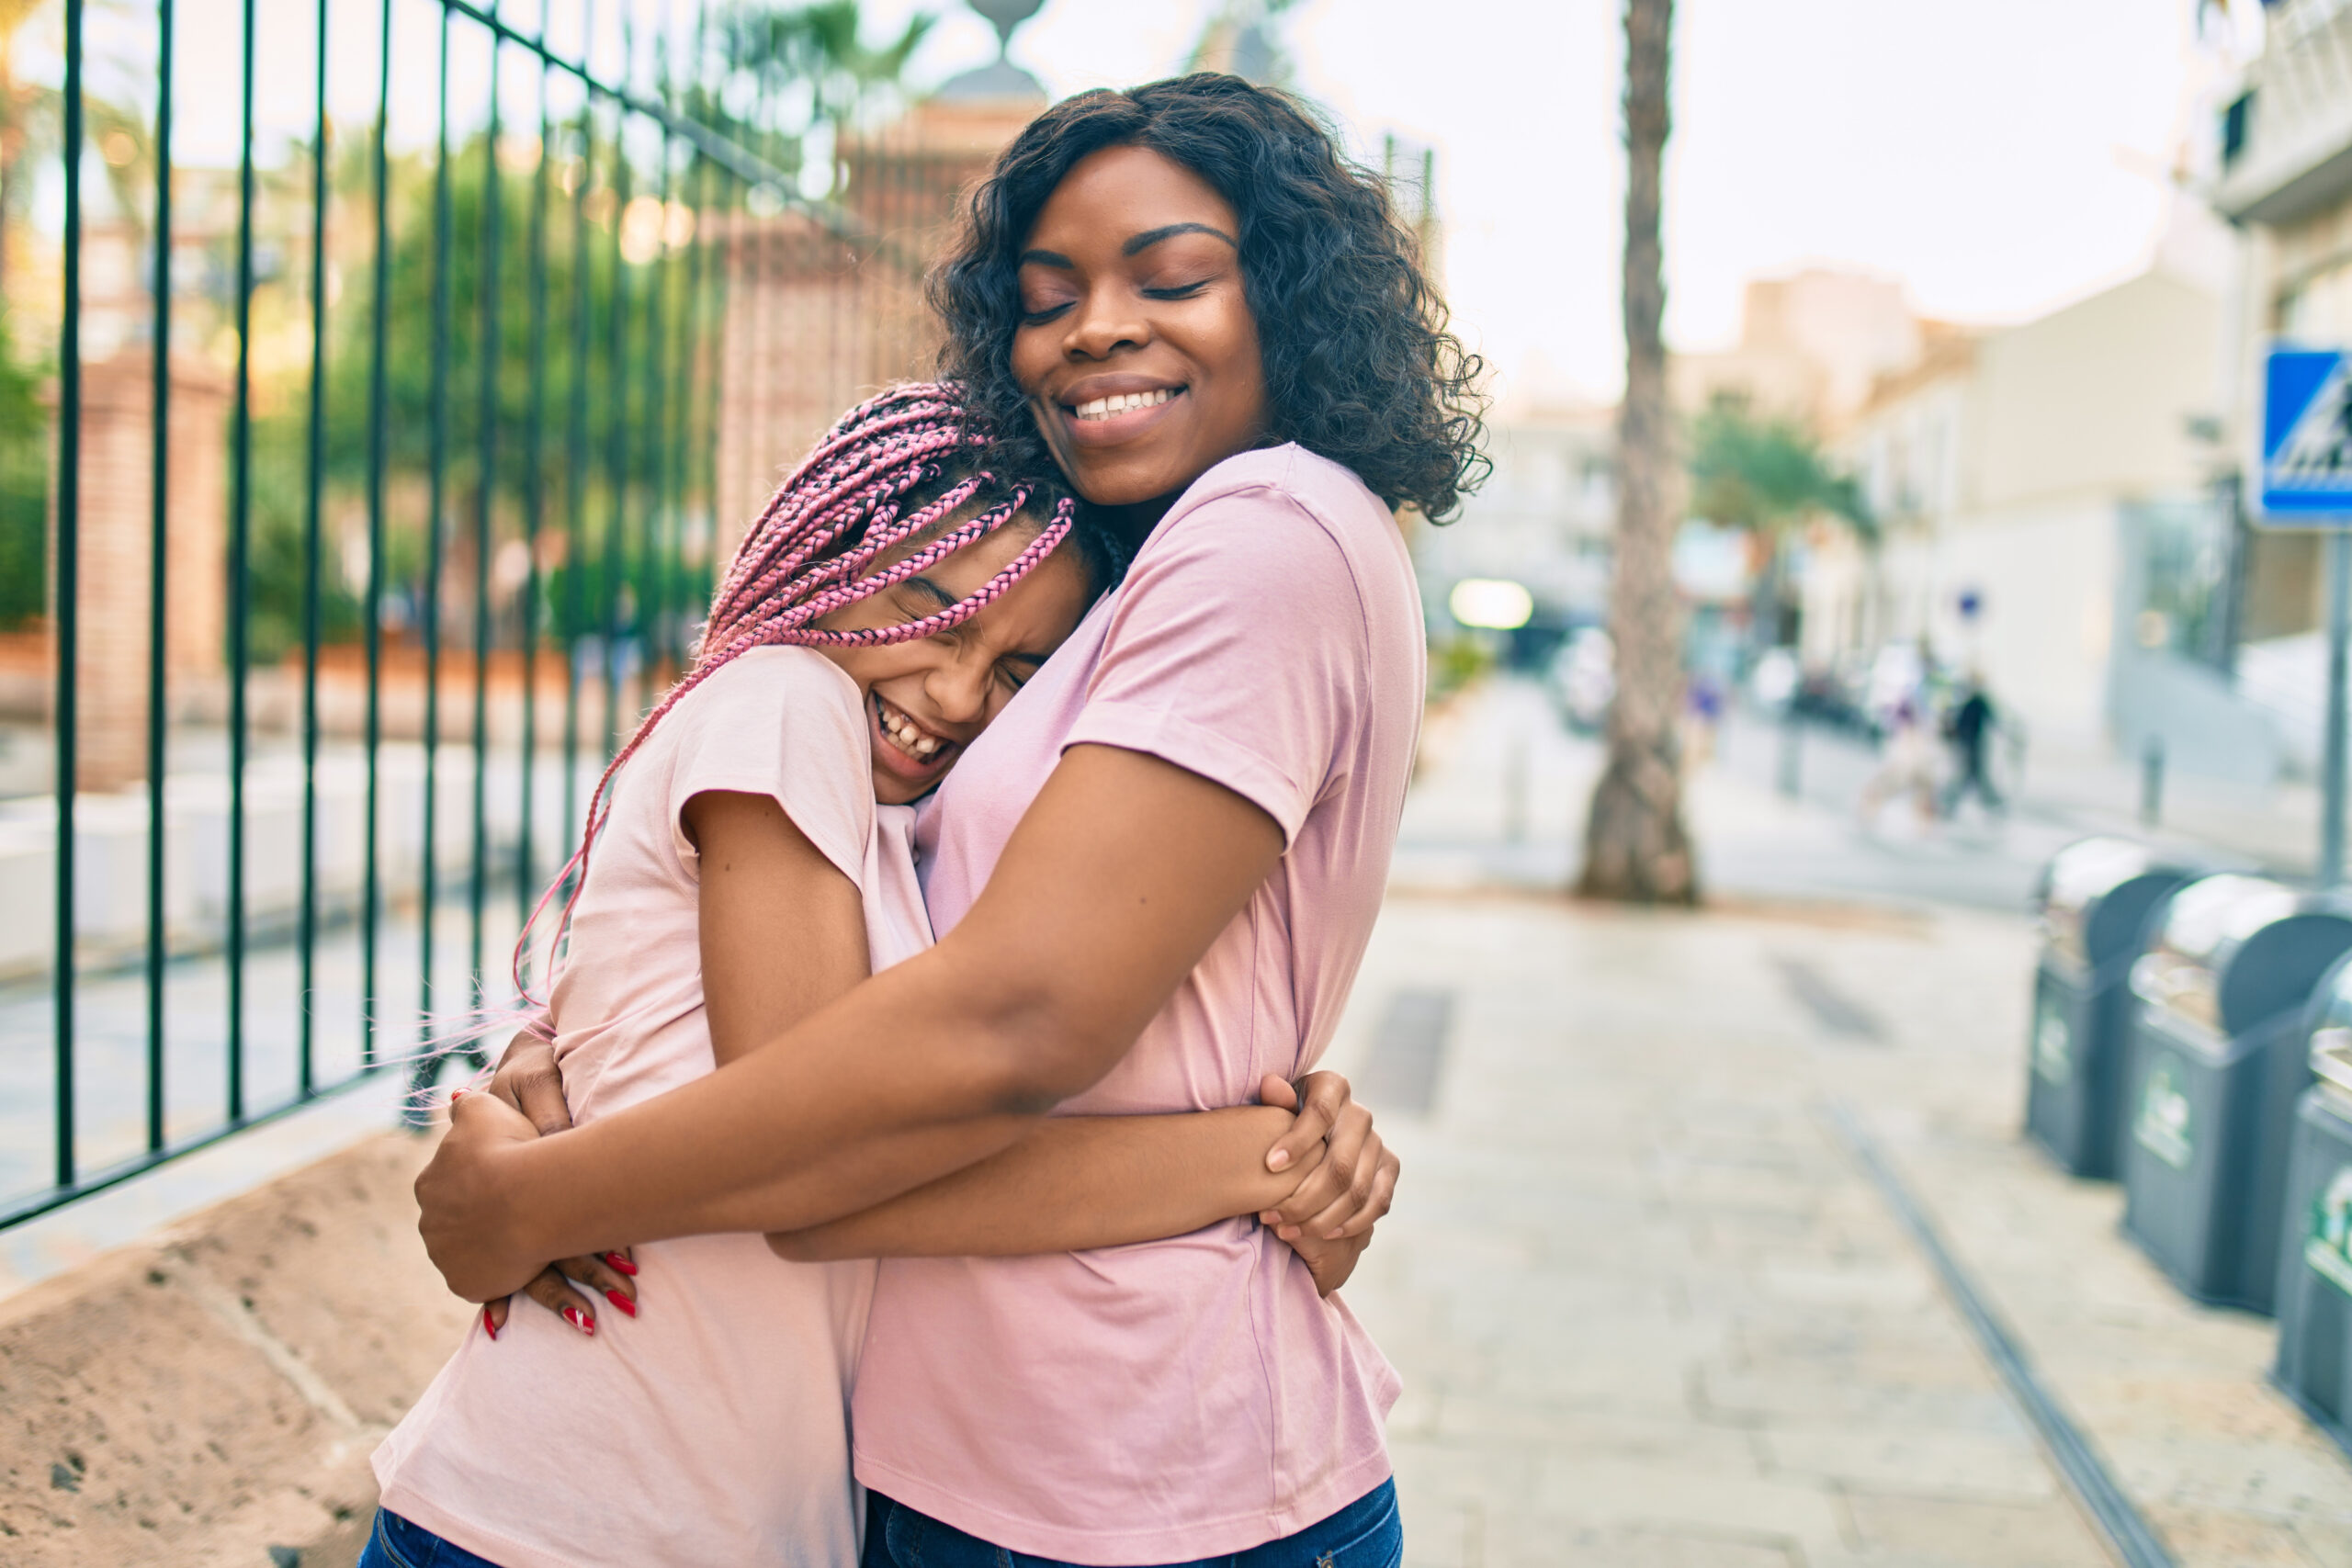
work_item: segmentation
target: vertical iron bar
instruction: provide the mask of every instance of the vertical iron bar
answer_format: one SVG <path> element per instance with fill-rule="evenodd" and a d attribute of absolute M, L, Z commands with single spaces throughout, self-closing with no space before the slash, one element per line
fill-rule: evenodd
<path fill-rule="evenodd" d="M 655 659 L 667 657 L 667 622 L 671 591 L 672 407 L 668 395 L 667 321 L 676 268 L 668 245 L 672 182 L 673 139 L 666 128 L 662 136 L 658 188 L 659 219 L 654 256 L 648 268 L 650 287 L 646 316 L 645 416 L 642 423 L 650 434 L 643 532 L 644 613 L 642 618 L 643 666 L 649 672 L 647 702 L 660 679 L 651 673 Z"/>
<path fill-rule="evenodd" d="M 298 1091 L 306 1100 L 314 1092 L 315 960 L 317 913 L 318 664 L 321 632 L 320 583 L 322 545 L 322 494 L 325 457 L 326 238 L 329 154 L 327 101 L 329 0 L 316 0 L 317 28 L 311 276 L 311 356 L 302 610 L 304 649 L 302 739 L 303 793 L 300 905 L 298 931 Z"/>
<path fill-rule="evenodd" d="M 622 234 L 630 197 L 630 169 L 626 149 L 627 110 L 616 106 L 613 154 L 612 288 L 607 467 L 610 495 L 604 554 L 604 735 L 599 750 L 608 757 L 619 740 L 620 714 L 618 628 L 620 607 L 626 586 L 625 536 L 628 468 L 628 270 L 622 248 Z M 624 49 L 624 81 L 628 52 Z"/>
<path fill-rule="evenodd" d="M 495 530 L 494 508 L 499 409 L 498 372 L 502 356 L 499 303 L 502 181 L 498 160 L 500 66 L 503 51 L 496 33 L 490 38 L 489 104 L 483 163 L 482 230 L 478 272 L 481 297 L 478 472 L 476 485 L 472 742 L 473 746 L 471 864 L 469 881 L 469 962 L 474 1000 L 480 1004 L 488 995 L 483 977 L 489 849 L 487 820 L 488 728 L 487 679 L 492 639 L 490 567 Z"/>
<path fill-rule="evenodd" d="M 448 84 L 452 17 L 445 7 L 440 14 L 438 108 L 434 226 L 435 263 L 432 304 L 426 574 L 420 622 L 424 653 L 423 854 L 421 863 L 419 956 L 420 1013 L 429 1017 L 433 1010 L 434 920 L 437 886 L 437 757 L 439 720 L 440 604 L 447 423 L 452 200 L 448 151 Z"/>
<path fill-rule="evenodd" d="M 232 1125 L 244 1120 L 243 1070 L 245 920 L 245 768 L 247 752 L 251 502 L 251 341 L 254 276 L 254 243 L 256 21 L 255 0 L 243 0 L 241 106 L 243 142 L 240 170 L 236 321 L 238 342 L 230 550 L 229 617 L 231 671 L 229 742 L 230 803 L 226 959 L 228 974 L 227 1118 Z"/>
<path fill-rule="evenodd" d="M 583 92 L 580 113 L 580 169 L 571 192 L 573 209 L 571 251 L 573 333 L 569 377 L 567 436 L 565 629 L 563 644 L 566 686 L 562 739 L 564 819 L 568 840 L 578 831 L 581 807 L 578 795 L 581 674 L 576 653 L 586 612 L 586 490 L 588 479 L 588 420 L 587 389 L 592 345 L 591 254 L 586 203 L 594 171 L 594 98 Z M 593 24 L 593 6 L 583 6 L 583 29 Z"/>
<path fill-rule="evenodd" d="M 158 84 L 152 378 L 150 582 L 147 737 L 148 861 L 146 865 L 148 943 L 145 958 L 146 1044 L 146 1145 L 150 1155 L 160 1153 L 165 1142 L 165 963 L 168 949 L 164 883 L 166 818 L 167 677 L 166 641 L 168 616 L 167 534 L 173 234 L 171 137 L 173 116 L 174 0 L 158 0 Z"/>
<path fill-rule="evenodd" d="M 552 154 L 548 94 L 548 70 L 542 60 L 538 72 L 539 107 L 538 155 L 535 173 L 528 266 L 530 306 L 528 334 L 529 388 L 525 440 L 525 536 L 528 550 L 521 615 L 524 682 L 521 767 L 521 817 L 516 855 L 517 921 L 528 921 L 535 901 L 534 839 L 537 729 L 537 674 L 540 640 L 540 574 L 538 544 L 544 508 L 544 424 L 548 344 L 547 280 L 549 166 Z M 544 8 L 541 17 L 542 41 L 546 31 Z"/>
<path fill-rule="evenodd" d="M 681 408 L 680 476 L 675 502 L 679 510 L 677 537 L 681 564 L 681 583 L 678 596 L 676 652 L 681 668 L 691 658 L 699 619 L 698 606 L 708 599 L 703 574 L 685 570 L 687 533 L 707 450 L 703 442 L 702 400 L 696 377 L 706 325 L 707 227 L 710 222 L 710 164 L 696 153 L 691 163 L 690 203 L 695 217 L 690 245 L 683 327 L 680 331 L 678 399 Z M 696 552 L 707 567 L 712 564 L 708 548 Z"/>
<path fill-rule="evenodd" d="M 79 424 L 82 412 L 79 334 L 81 220 L 81 164 L 84 149 L 83 59 L 84 0 L 65 0 L 65 70 L 63 119 L 64 220 L 60 365 L 55 602 L 57 852 L 56 857 L 54 985 L 54 1149 L 56 1186 L 71 1187 L 76 1177 L 74 1046 L 74 847 L 78 720 L 75 681 L 78 642 Z"/>
<path fill-rule="evenodd" d="M 380 791 L 382 582 L 386 554 L 386 500 L 384 480 L 388 439 L 388 329 L 391 249 L 389 215 L 389 110 L 391 71 L 393 0 L 380 0 L 379 100 L 373 177 L 374 241 L 368 463 L 368 566 L 363 610 L 367 682 L 364 747 L 367 775 L 361 913 L 361 1055 L 363 1070 L 371 1072 L 378 1065 L 376 1040 L 380 903 L 379 845 Z"/>
<path fill-rule="evenodd" d="M 705 613 L 730 563 L 719 555 L 719 540 L 728 525 L 719 515 L 720 479 L 718 468 L 721 421 L 727 314 L 731 301 L 738 252 L 736 222 L 743 195 L 742 182 L 729 173 L 706 163 L 706 183 L 715 180 L 718 187 L 707 205 L 726 219 L 714 234 L 714 254 L 707 259 L 714 299 L 697 330 L 697 383 L 704 391 L 705 428 L 701 472 L 705 504 L 705 558 L 707 570 L 701 586 L 700 607 Z"/>

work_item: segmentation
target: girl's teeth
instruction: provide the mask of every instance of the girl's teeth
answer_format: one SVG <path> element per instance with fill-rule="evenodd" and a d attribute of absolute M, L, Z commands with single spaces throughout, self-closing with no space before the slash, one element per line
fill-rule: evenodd
<path fill-rule="evenodd" d="M 943 742 L 937 739 L 924 734 L 910 718 L 888 709 L 878 709 L 878 714 L 888 737 L 901 750 L 919 759 L 928 759 L 939 750 Z"/>

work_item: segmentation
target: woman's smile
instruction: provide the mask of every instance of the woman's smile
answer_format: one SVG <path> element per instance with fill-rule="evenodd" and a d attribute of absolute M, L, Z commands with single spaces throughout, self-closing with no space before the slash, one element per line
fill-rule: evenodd
<path fill-rule="evenodd" d="M 1068 441 L 1074 446 L 1091 450 L 1114 446 L 1154 434 L 1163 425 L 1187 412 L 1176 405 L 1189 389 L 1128 374 L 1088 377 L 1059 391 L 1053 405 L 1062 417 Z"/>

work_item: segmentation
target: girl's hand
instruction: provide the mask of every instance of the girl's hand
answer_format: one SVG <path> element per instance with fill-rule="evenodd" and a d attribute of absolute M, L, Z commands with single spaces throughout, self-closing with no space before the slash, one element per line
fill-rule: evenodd
<path fill-rule="evenodd" d="M 1306 1175 L 1290 1196 L 1259 1216 L 1283 1241 L 1295 1244 L 1303 1240 L 1328 1243 L 1362 1239 L 1390 1209 L 1401 1164 L 1375 1132 L 1370 1111 L 1353 1100 L 1346 1080 L 1336 1074 L 1317 1072 L 1295 1087 L 1271 1074 L 1261 1083 L 1262 1103 L 1303 1112 L 1302 1106 L 1318 1102 L 1332 1107 L 1326 1138 L 1327 1158 Z"/>
<path fill-rule="evenodd" d="M 593 1300 L 573 1288 L 573 1280 L 591 1286 L 628 1317 L 637 1316 L 636 1265 L 625 1250 L 564 1259 L 546 1268 L 520 1292 L 557 1314 L 581 1334 L 593 1337 L 597 1330 L 596 1309 Z M 484 1305 L 483 1325 L 494 1341 L 506 1325 L 512 1297 L 503 1297 Z"/>
<path fill-rule="evenodd" d="M 590 1285 L 627 1316 L 637 1315 L 637 1270 L 631 1251 L 626 1248 L 606 1254 L 561 1259 L 541 1270 L 521 1292 L 560 1316 L 583 1335 L 594 1336 L 597 1311 L 592 1300 L 571 1287 L 572 1280 Z M 540 1137 L 569 1130 L 571 1125 L 559 1066 L 549 1042 L 535 1034 L 519 1033 L 511 1040 L 487 1090 L 530 1121 Z M 484 1304 L 483 1325 L 494 1341 L 508 1321 L 512 1298 L 503 1297 Z"/>

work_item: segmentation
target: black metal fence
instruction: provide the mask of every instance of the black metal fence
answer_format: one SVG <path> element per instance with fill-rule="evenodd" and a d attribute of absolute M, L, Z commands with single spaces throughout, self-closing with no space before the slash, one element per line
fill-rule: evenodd
<path fill-rule="evenodd" d="M 0 1228 L 357 1081 L 412 1053 L 426 1020 L 504 998 L 504 953 L 571 840 L 611 742 L 685 657 L 732 519 L 850 395 L 922 365 L 917 262 L 956 174 L 857 124 L 795 13 L 551 0 L 536 15 L 449 0 L 156 0 L 145 17 L 62 0 L 58 80 L 0 85 L 17 153 L 0 173 L 1 258 L 54 258 L 53 279 L 2 277 L 10 332 L 0 343 Z M 11 452 L 48 492 L 11 509 Z M 175 155 L 188 141 L 235 148 L 233 169 Z"/>

